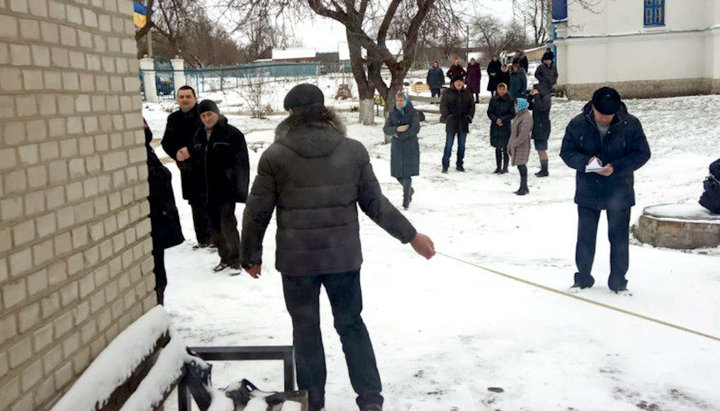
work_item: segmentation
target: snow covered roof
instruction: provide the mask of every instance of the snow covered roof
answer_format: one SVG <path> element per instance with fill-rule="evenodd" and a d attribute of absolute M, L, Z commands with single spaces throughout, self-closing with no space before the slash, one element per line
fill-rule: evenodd
<path fill-rule="evenodd" d="M 313 48 L 290 48 L 286 49 L 272 49 L 272 60 L 296 59 L 307 58 L 315 58 L 316 54 L 316 50 Z"/>

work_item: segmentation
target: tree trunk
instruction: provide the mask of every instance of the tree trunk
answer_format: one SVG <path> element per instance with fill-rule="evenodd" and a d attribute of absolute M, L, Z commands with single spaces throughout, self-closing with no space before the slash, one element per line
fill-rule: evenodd
<path fill-rule="evenodd" d="M 374 105 L 374 86 L 368 81 L 368 77 L 365 72 L 364 63 L 362 58 L 361 47 L 356 37 L 346 27 L 346 36 L 348 41 L 348 45 L 351 63 L 351 69 L 357 85 L 359 101 L 359 120 L 362 125 L 373 125 L 375 120 Z"/>

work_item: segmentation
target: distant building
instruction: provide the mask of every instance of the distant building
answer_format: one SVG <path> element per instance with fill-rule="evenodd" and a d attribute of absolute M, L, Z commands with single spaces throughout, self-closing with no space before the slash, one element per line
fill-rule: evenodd
<path fill-rule="evenodd" d="M 289 63 L 308 62 L 314 62 L 317 54 L 316 50 L 312 48 L 290 48 L 286 49 L 272 49 L 272 62 L 285 62 Z"/>
<path fill-rule="evenodd" d="M 621 1 L 601 0 L 588 11 L 577 2 L 564 0 L 553 0 L 553 19 L 556 35 L 557 65 L 559 73 L 559 85 L 565 88 L 569 98 L 586 100 L 596 88 L 608 84 L 617 88 L 623 97 L 637 98 L 720 93 L 720 0 L 625 0 Z"/>

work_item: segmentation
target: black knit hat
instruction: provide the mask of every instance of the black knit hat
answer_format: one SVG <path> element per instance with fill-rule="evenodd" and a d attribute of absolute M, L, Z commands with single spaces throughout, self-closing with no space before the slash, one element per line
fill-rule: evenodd
<path fill-rule="evenodd" d="M 453 84 L 457 81 L 459 80 L 464 82 L 464 77 L 461 75 L 453 75 L 451 79 L 451 84 Z"/>
<path fill-rule="evenodd" d="M 540 61 L 553 60 L 554 60 L 554 53 L 552 52 L 545 52 L 542 57 L 542 60 Z"/>
<path fill-rule="evenodd" d="M 198 113 L 201 114 L 205 112 L 211 111 L 217 113 L 215 114 L 220 114 L 219 108 L 218 107 L 216 103 L 212 100 L 206 99 L 207 100 L 202 100 L 198 105 Z"/>
<path fill-rule="evenodd" d="M 324 105 L 324 96 L 321 90 L 317 86 L 310 84 L 301 84 L 292 88 L 285 97 L 284 102 L 284 109 L 287 110 L 303 106 L 314 105 L 320 106 Z"/>
<path fill-rule="evenodd" d="M 515 57 L 514 59 L 513 57 L 512 64 L 513 65 L 519 65 L 519 58 Z"/>
<path fill-rule="evenodd" d="M 608 87 L 602 87 L 594 92 L 592 99 L 592 104 L 595 109 L 602 114 L 607 115 L 616 114 L 619 110 L 621 106 L 621 96 L 615 89 Z"/>

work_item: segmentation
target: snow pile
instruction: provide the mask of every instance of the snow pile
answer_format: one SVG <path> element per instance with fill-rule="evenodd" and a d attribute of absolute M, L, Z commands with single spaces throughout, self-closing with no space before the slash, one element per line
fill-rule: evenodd
<path fill-rule="evenodd" d="M 659 218 L 666 219 L 689 220 L 698 220 L 706 223 L 715 222 L 720 223 L 720 215 L 711 214 L 708 210 L 696 203 L 684 204 L 667 204 L 648 207 L 644 210 L 646 214 Z"/>
<path fill-rule="evenodd" d="M 63 411 L 94 410 L 97 404 L 104 404 L 116 388 L 126 381 L 138 365 L 152 352 L 157 341 L 164 333 L 168 332 L 170 323 L 167 314 L 161 306 L 157 306 L 141 317 L 116 337 L 98 356 L 78 379 L 73 386 L 52 409 L 56 411 Z"/>

